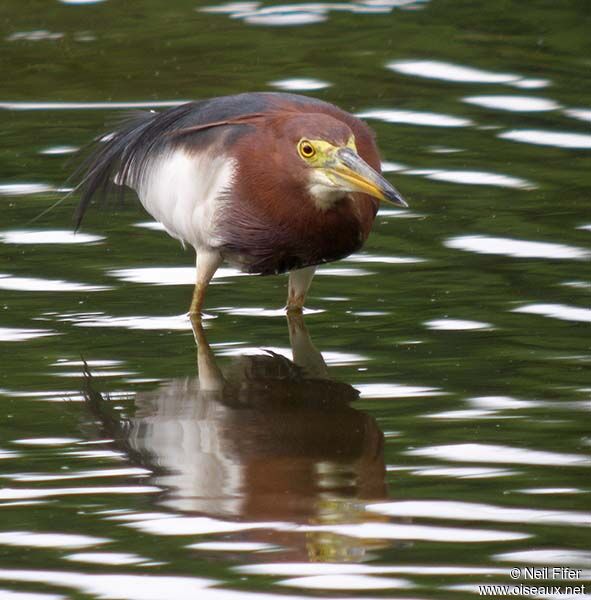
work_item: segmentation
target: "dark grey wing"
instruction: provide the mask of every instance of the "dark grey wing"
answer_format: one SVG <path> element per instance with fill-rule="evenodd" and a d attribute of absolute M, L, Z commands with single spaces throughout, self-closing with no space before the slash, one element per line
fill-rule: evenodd
<path fill-rule="evenodd" d="M 249 115 L 260 116 L 267 112 L 273 100 L 273 94 L 251 93 L 187 103 L 161 112 L 149 112 L 135 113 L 132 118 L 125 121 L 113 132 L 103 137 L 96 148 L 76 172 L 80 182 L 76 188 L 83 193 L 75 214 L 75 221 L 77 230 L 92 199 L 96 195 L 106 196 L 117 180 L 117 184 L 128 184 L 141 178 L 151 159 L 174 145 L 182 145 L 194 147 L 206 146 L 214 141 L 216 134 L 212 128 L 228 124 L 247 124 Z M 229 135 L 227 142 L 233 139 Z"/>

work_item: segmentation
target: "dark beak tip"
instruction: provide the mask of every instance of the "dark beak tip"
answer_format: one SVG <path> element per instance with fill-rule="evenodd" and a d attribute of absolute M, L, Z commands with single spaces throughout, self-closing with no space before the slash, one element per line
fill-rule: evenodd
<path fill-rule="evenodd" d="M 387 199 L 392 203 L 403 208 L 409 208 L 408 204 L 400 194 L 395 190 L 389 191 L 386 194 Z"/>

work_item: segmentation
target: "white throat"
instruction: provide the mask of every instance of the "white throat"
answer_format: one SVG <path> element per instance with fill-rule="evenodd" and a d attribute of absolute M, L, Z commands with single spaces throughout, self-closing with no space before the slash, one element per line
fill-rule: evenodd
<path fill-rule="evenodd" d="M 332 186 L 330 187 L 320 183 L 314 183 L 308 188 L 312 199 L 316 207 L 320 210 L 325 211 L 330 209 L 347 195 L 347 192 Z"/>

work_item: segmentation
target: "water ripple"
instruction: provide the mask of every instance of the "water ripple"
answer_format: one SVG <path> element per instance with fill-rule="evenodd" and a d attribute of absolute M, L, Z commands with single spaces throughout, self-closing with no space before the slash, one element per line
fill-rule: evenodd
<path fill-rule="evenodd" d="M 495 329 L 490 323 L 460 319 L 451 319 L 446 317 L 442 319 L 436 319 L 425 322 L 424 325 L 430 329 L 434 330 L 451 331 L 488 330 Z"/>
<path fill-rule="evenodd" d="M 408 175 L 416 175 L 423 176 L 429 179 L 467 185 L 485 185 L 529 190 L 536 189 L 537 186 L 534 183 L 524 179 L 499 173 L 494 173 L 482 171 L 469 171 L 467 170 L 457 171 L 438 169 L 411 169 L 404 172 Z"/>
<path fill-rule="evenodd" d="M 79 314 L 67 314 L 60 317 L 61 321 L 71 322 L 78 327 L 106 327 L 123 328 L 133 330 L 191 330 L 191 325 L 188 316 L 185 314 L 170 316 L 148 316 L 144 315 L 121 317 L 115 317 L 101 313 L 81 313 Z"/>
<path fill-rule="evenodd" d="M 500 73 L 482 70 L 472 67 L 436 60 L 403 60 L 388 63 L 386 68 L 402 74 L 454 82 L 471 83 L 496 83 L 516 85 L 520 87 L 545 87 L 549 83 L 545 80 L 526 79 L 520 75 L 509 73 Z"/>
<path fill-rule="evenodd" d="M 55 437 L 41 437 L 39 438 L 33 438 L 17 439 L 12 441 L 13 444 L 25 445 L 30 446 L 65 446 L 73 444 L 78 442 L 82 440 L 77 438 Z"/>
<path fill-rule="evenodd" d="M 359 391 L 362 398 L 399 398 L 422 397 L 428 397 L 446 395 L 447 392 L 442 391 L 438 388 L 422 386 L 412 386 L 404 384 L 388 383 L 369 383 L 365 384 L 356 384 L 355 388 Z"/>
<path fill-rule="evenodd" d="M 411 471 L 413 475 L 426 476 L 448 477 L 462 479 L 470 479 L 491 478 L 512 476 L 518 473 L 513 470 L 501 468 L 483 467 L 437 467 L 427 466 L 425 467 L 420 467 Z"/>
<path fill-rule="evenodd" d="M 19 546 L 34 548 L 55 548 L 68 549 L 85 548 L 107 543 L 111 541 L 110 539 L 93 537 L 84 535 L 80 535 L 57 533 L 45 533 L 22 531 L 5 531 L 0 533 L 0 545 Z"/>
<path fill-rule="evenodd" d="M 24 31 L 20 32 L 15 32 L 9 35 L 5 39 L 9 42 L 26 40 L 24 41 L 52 41 L 60 39 L 64 37 L 63 32 L 54 32 L 39 29 L 39 30 Z"/>
<path fill-rule="evenodd" d="M 12 481 L 29 482 L 62 481 L 64 480 L 81 479 L 111 477 L 147 476 L 151 473 L 149 470 L 137 467 L 122 467 L 124 468 L 106 469 L 101 469 L 82 471 L 71 473 L 43 474 L 44 473 L 20 473 L 13 475 L 5 476 Z"/>
<path fill-rule="evenodd" d="M 568 116 L 581 120 L 591 122 L 591 109 L 568 109 L 563 112 Z"/>
<path fill-rule="evenodd" d="M 276 550 L 278 547 L 271 544 L 255 542 L 227 541 L 220 541 L 218 542 L 212 541 L 210 542 L 199 542 L 187 545 L 186 548 L 210 552 L 266 552 Z"/>
<path fill-rule="evenodd" d="M 61 280 L 52 280 L 29 277 L 17 277 L 7 274 L 0 274 L 0 289 L 15 291 L 54 292 L 76 292 L 80 291 L 91 292 L 110 290 L 112 286 L 92 285 Z"/>
<path fill-rule="evenodd" d="M 480 235 L 463 235 L 450 238 L 443 243 L 446 247 L 484 254 L 496 254 L 519 258 L 535 258 L 558 259 L 585 260 L 591 258 L 591 252 L 581 248 L 553 242 L 541 242 Z"/>
<path fill-rule="evenodd" d="M 299 26 L 325 22 L 331 12 L 348 12 L 356 14 L 384 14 L 389 13 L 395 8 L 421 8 L 427 0 L 362 0 L 358 2 L 309 2 L 297 4 L 285 4 L 270 6 L 263 6 L 258 2 L 232 2 L 219 5 L 209 6 L 195 9 L 199 12 L 226 14 L 231 18 L 240 19 L 249 24 L 273 26 Z"/>
<path fill-rule="evenodd" d="M 44 193 L 48 193 L 56 191 L 54 187 L 48 184 L 40 183 L 24 183 L 0 184 L 0 196 L 5 195 L 11 196 L 26 195 L 31 195 Z M 0 102 L 0 107 L 2 106 Z"/>
<path fill-rule="evenodd" d="M 543 98 L 523 96 L 499 95 L 483 95 L 479 96 L 470 96 L 463 98 L 464 102 L 487 108 L 518 112 L 539 112 L 556 110 L 560 108 L 559 104 L 552 100 Z"/>
<path fill-rule="evenodd" d="M 58 332 L 45 329 L 24 329 L 14 328 L 0 327 L 0 342 L 16 342 L 25 341 L 46 336 L 59 335 Z"/>
<path fill-rule="evenodd" d="M 127 102 L 0 102 L 0 109 L 19 111 L 42 110 L 104 110 L 127 109 L 156 108 L 162 108 L 173 107 L 187 102 L 190 100 L 172 100 L 168 101 L 149 101 Z"/>
<path fill-rule="evenodd" d="M 76 153 L 80 148 L 73 146 L 61 145 L 63 146 L 54 146 L 48 147 L 38 152 L 42 155 L 53 156 L 59 156 Z"/>
<path fill-rule="evenodd" d="M 566 549 L 533 549 L 496 554 L 492 557 L 497 561 L 509 562 L 515 564 L 524 563 L 528 563 L 550 565 L 566 565 L 570 567 L 574 566 L 591 567 L 591 552 L 589 551 Z"/>
<path fill-rule="evenodd" d="M 99 242 L 105 239 L 105 236 L 94 235 L 64 230 L 40 230 L 36 231 L 26 230 L 13 230 L 9 231 L 0 232 L 0 241 L 9 244 L 83 244 Z"/>
<path fill-rule="evenodd" d="M 388 574 L 431 575 L 435 576 L 448 575 L 480 575 L 505 574 L 506 570 L 496 567 L 476 567 L 460 565 L 444 565 L 438 566 L 414 564 L 389 565 L 383 564 L 331 563 L 311 562 L 307 563 L 287 562 L 269 563 L 236 566 L 232 569 L 240 574 L 257 575 L 288 576 L 331 575 L 369 575 Z"/>
<path fill-rule="evenodd" d="M 142 268 L 120 269 L 108 271 L 109 275 L 126 282 L 156 285 L 194 285 L 195 281 L 195 267 L 144 267 Z M 229 277 L 243 276 L 247 275 L 234 268 L 226 267 L 222 267 L 215 272 L 214 280 Z"/>
<path fill-rule="evenodd" d="M 377 539 L 424 540 L 444 542 L 483 542 L 516 540 L 531 537 L 528 533 L 511 532 L 483 529 L 456 528 L 422 525 L 390 523 L 365 523 L 318 525 L 297 525 L 292 523 L 270 522 L 233 522 L 205 517 L 175 517 L 169 518 L 130 522 L 128 526 L 150 534 L 170 536 L 200 535 L 226 533 L 258 529 L 306 533 L 323 532 L 336 534 L 354 538 Z"/>
<path fill-rule="evenodd" d="M 591 457 L 585 455 L 533 450 L 531 449 L 491 444 L 469 443 L 461 443 L 426 447 L 406 451 L 406 454 L 414 456 L 431 457 L 440 460 L 456 462 L 475 462 L 490 463 L 536 465 L 575 466 L 591 466 Z"/>
<path fill-rule="evenodd" d="M 362 575 L 341 574 L 336 576 L 330 575 L 319 575 L 313 576 L 292 578 L 278 581 L 278 585 L 303 588 L 307 589 L 330 590 L 340 590 L 407 589 L 415 586 L 408 580 Z"/>
<path fill-rule="evenodd" d="M 312 91 L 324 89 L 329 87 L 333 84 L 316 79 L 310 78 L 290 78 L 281 80 L 273 81 L 269 85 L 278 89 L 286 91 Z"/>
<path fill-rule="evenodd" d="M 591 322 L 591 309 L 575 307 L 561 304 L 537 303 L 523 306 L 512 310 L 512 312 L 521 313 L 534 314 L 567 321 L 587 322 Z"/>
<path fill-rule="evenodd" d="M 144 558 L 135 554 L 129 553 L 105 552 L 96 552 L 94 553 L 76 553 L 64 556 L 66 560 L 78 562 L 83 562 L 92 564 L 107 565 L 135 565 L 148 562 L 150 559 Z"/>
<path fill-rule="evenodd" d="M 29 499 L 79 495 L 87 495 L 96 496 L 100 495 L 141 494 L 156 493 L 161 491 L 160 488 L 152 486 L 111 486 L 107 487 L 90 487 L 68 488 L 4 488 L 0 490 L 0 500 Z M 96 452 L 92 455 L 96 458 Z"/>
<path fill-rule="evenodd" d="M 591 135 L 587 134 L 555 132 L 542 130 L 524 130 L 512 130 L 499 134 L 499 138 L 520 142 L 545 146 L 551 146 L 560 148 L 577 149 L 591 149 Z"/>
<path fill-rule="evenodd" d="M 586 513 L 524 508 L 502 507 L 486 504 L 456 501 L 423 500 L 415 501 L 398 501 L 375 504 L 368 506 L 367 510 L 391 517 L 410 517 L 434 519 L 440 519 L 489 521 L 503 523 L 519 523 L 550 524 L 584 526 L 591 527 L 591 513 Z"/>
<path fill-rule="evenodd" d="M 437 526 L 393 523 L 375 523 L 367 522 L 356 524 L 303 526 L 299 529 L 306 532 L 313 532 L 317 531 L 337 534 L 355 538 L 399 540 L 417 540 L 453 543 L 475 543 L 518 540 L 532 537 L 526 533 L 484 529 L 476 529 L 456 527 L 441 527 Z"/>
<path fill-rule="evenodd" d="M 442 127 L 465 127 L 473 124 L 471 120 L 467 119 L 443 114 L 403 110 L 385 109 L 377 109 L 362 112 L 357 114 L 358 117 L 364 119 L 375 119 L 389 123 L 395 123 Z"/>

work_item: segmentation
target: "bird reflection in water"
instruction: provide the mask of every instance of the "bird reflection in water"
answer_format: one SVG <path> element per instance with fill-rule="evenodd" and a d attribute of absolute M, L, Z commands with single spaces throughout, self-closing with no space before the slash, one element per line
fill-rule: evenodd
<path fill-rule="evenodd" d="M 126 418 L 115 415 L 88 379 L 86 396 L 88 405 L 102 426 L 102 434 L 113 438 L 133 462 L 150 469 L 152 482 L 164 490 L 157 500 L 159 505 L 168 509 L 220 519 L 250 523 L 275 521 L 300 524 L 336 524 L 382 519 L 365 511 L 363 501 L 386 498 L 383 434 L 371 416 L 350 406 L 359 394 L 350 384 L 329 380 L 325 360 L 313 344 L 301 315 L 288 315 L 288 322 L 293 361 L 269 351 L 259 355 L 244 355 L 237 358 L 222 372 L 208 343 L 200 320 L 194 319 L 193 327 L 197 348 L 198 376 L 170 380 L 155 390 L 135 395 L 135 416 Z M 280 548 L 274 559 L 293 560 L 362 560 L 376 543 L 323 532 L 298 532 L 296 528 L 261 529 L 232 532 L 225 540 L 266 542 Z"/>

